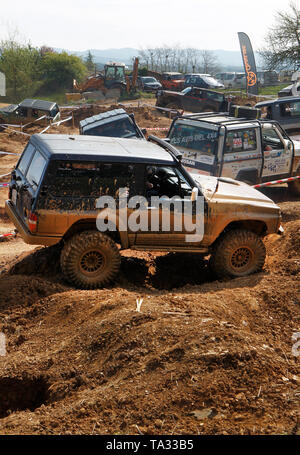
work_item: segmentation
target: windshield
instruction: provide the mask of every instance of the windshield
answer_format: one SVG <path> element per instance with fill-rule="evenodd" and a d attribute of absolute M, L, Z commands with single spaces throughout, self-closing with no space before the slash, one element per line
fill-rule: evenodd
<path fill-rule="evenodd" d="M 155 78 L 149 77 L 146 77 L 142 78 L 142 80 L 145 84 L 145 82 L 148 83 L 153 83 L 157 82 Z"/>
<path fill-rule="evenodd" d="M 186 94 L 187 94 L 191 91 L 191 87 L 188 87 L 184 89 L 184 91 L 183 89 L 181 93 Z"/>
<path fill-rule="evenodd" d="M 203 76 L 202 75 L 202 79 L 205 80 L 203 81 L 210 85 L 220 85 L 218 81 L 216 81 L 213 77 Z"/>
<path fill-rule="evenodd" d="M 207 128 L 200 126 L 183 124 L 178 122 L 179 123 L 175 123 L 169 135 L 170 141 L 171 144 L 180 148 L 190 149 L 199 151 L 202 154 L 207 154 L 214 155 L 218 141 L 218 131 Z"/>
<path fill-rule="evenodd" d="M 174 80 L 182 80 L 183 79 L 183 75 L 179 74 L 177 75 L 171 75 L 171 79 Z"/>
<path fill-rule="evenodd" d="M 88 130 L 84 133 L 85 135 L 102 136 L 112 137 L 127 138 L 137 137 L 137 133 L 133 125 L 128 118 L 100 125 L 95 127 Z"/>

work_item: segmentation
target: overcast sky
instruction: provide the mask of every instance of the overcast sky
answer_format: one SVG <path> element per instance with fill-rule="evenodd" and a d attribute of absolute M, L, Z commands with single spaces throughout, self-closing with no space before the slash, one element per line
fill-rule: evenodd
<path fill-rule="evenodd" d="M 274 16 L 277 11 L 288 11 L 289 0 L 172 0 L 12 0 L 0 0 L 0 40 L 5 39 L 9 29 L 16 29 L 35 46 L 47 45 L 53 47 L 74 50 L 117 48 L 129 47 L 140 48 L 160 46 L 164 44 L 208 49 L 240 50 L 237 32 L 242 31 L 248 34 L 255 51 L 264 45 L 264 37 L 269 27 L 274 24 Z"/>

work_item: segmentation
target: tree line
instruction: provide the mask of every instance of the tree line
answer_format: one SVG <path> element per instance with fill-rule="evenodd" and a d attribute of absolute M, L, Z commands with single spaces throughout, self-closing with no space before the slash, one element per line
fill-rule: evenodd
<path fill-rule="evenodd" d="M 73 84 L 73 79 L 82 80 L 90 69 L 90 60 L 84 61 L 79 57 L 63 52 L 55 52 L 52 48 L 45 46 L 38 48 L 32 46 L 28 43 L 20 43 L 12 38 L 0 42 L 0 71 L 4 73 L 6 78 L 7 98 L 14 102 L 18 102 L 22 98 L 38 96 L 41 93 L 46 94 L 50 94 L 54 92 L 71 89 Z"/>
<path fill-rule="evenodd" d="M 217 57 L 213 51 L 196 49 L 197 48 L 189 48 L 181 49 L 180 46 L 174 46 L 170 47 L 166 45 L 161 47 L 141 49 L 139 53 L 140 62 L 142 66 L 144 65 L 147 69 L 159 72 L 171 71 L 185 73 L 191 72 L 198 73 L 210 73 L 214 74 L 220 70 L 220 66 Z"/>

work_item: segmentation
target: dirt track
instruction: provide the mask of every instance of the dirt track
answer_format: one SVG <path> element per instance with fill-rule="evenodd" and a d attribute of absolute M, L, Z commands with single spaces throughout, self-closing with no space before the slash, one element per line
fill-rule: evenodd
<path fill-rule="evenodd" d="M 7 337 L 7 355 L 0 358 L 0 434 L 7 434 L 93 434 L 269 434 L 300 434 L 300 358 L 292 355 L 292 334 L 300 331 L 300 201 L 289 197 L 284 187 L 264 190 L 282 207 L 285 233 L 282 238 L 274 234 L 266 240 L 268 258 L 263 272 L 252 276 L 223 282 L 215 281 L 207 267 L 207 263 L 192 255 L 160 254 L 123 252 L 121 274 L 114 288 L 93 291 L 79 291 L 65 284 L 61 276 L 59 266 L 59 251 L 56 247 L 38 248 L 27 245 L 19 238 L 0 243 L 0 329 Z M 20 136 L 0 133 L 0 151 L 21 152 L 27 140 Z M 146 109 L 135 117 L 141 127 L 167 126 L 171 121 Z M 7 155 L 0 157 L 0 175 L 10 171 L 17 157 Z M 0 233 L 14 229 L 1 211 Z M 0 210 L 8 190 L 0 189 Z M 140 312 L 136 311 L 136 298 L 143 298 Z M 76 132 L 63 125 L 59 132 Z"/>

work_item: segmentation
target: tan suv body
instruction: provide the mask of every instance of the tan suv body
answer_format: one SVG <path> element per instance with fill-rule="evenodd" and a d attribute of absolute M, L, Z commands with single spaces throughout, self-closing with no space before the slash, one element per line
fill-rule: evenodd
<path fill-rule="evenodd" d="M 280 227 L 280 209 L 270 199 L 246 184 L 229 179 L 202 176 L 189 174 L 181 164 L 181 157 L 176 148 L 152 136 L 150 141 L 88 136 L 50 135 L 44 134 L 32 136 L 12 174 L 6 211 L 26 243 L 41 245 L 62 244 L 61 262 L 62 270 L 68 280 L 81 288 L 92 288 L 106 285 L 116 277 L 120 263 L 119 249 L 129 248 L 139 250 L 191 252 L 211 255 L 211 265 L 218 276 L 243 276 L 261 269 L 265 259 L 265 249 L 261 238 L 265 235 L 278 232 Z M 175 229 L 175 219 L 185 216 L 170 204 L 169 208 L 151 206 L 151 193 L 159 197 L 172 198 L 176 195 L 178 204 L 189 202 L 192 207 L 192 220 L 197 214 L 197 202 L 202 201 L 203 215 L 203 235 L 199 241 L 187 240 L 187 231 Z M 128 199 L 138 196 L 147 201 L 144 208 L 149 220 L 156 209 L 158 216 L 158 224 L 154 230 L 120 228 L 120 192 L 122 188 L 126 190 Z M 100 232 L 97 228 L 97 218 L 101 217 L 105 210 L 96 204 L 102 196 L 110 196 L 116 203 L 115 225 L 109 225 L 106 232 Z M 170 227 L 166 230 L 161 224 L 166 209 L 171 219 Z M 130 216 L 133 210 L 129 208 L 125 215 Z"/>

